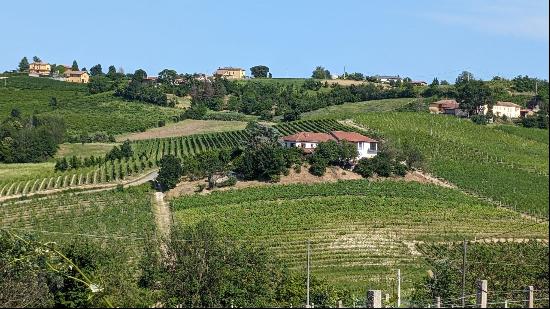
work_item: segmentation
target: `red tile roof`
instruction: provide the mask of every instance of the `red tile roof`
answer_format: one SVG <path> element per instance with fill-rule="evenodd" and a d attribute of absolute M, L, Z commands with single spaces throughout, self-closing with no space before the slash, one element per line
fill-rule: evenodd
<path fill-rule="evenodd" d="M 456 100 L 452 99 L 444 99 L 446 100 L 441 100 L 434 102 L 431 104 L 429 105 L 437 105 L 444 109 L 455 109 L 459 108 L 459 104 Z"/>
<path fill-rule="evenodd" d="M 331 134 L 323 133 L 303 132 L 299 132 L 292 135 L 282 137 L 282 141 L 293 142 L 326 142 L 332 140 L 345 140 L 351 142 L 377 142 L 376 140 L 355 132 L 333 131 L 329 133 Z"/>
<path fill-rule="evenodd" d="M 345 140 L 351 142 L 377 142 L 377 141 L 369 137 L 363 135 L 356 132 L 335 131 L 332 131 L 331 134 L 332 135 L 338 140 Z"/>
<path fill-rule="evenodd" d="M 283 141 L 294 142 L 325 142 L 331 140 L 335 140 L 335 138 L 329 134 L 325 133 L 302 132 L 301 132 L 299 132 L 292 135 L 282 137 Z"/>

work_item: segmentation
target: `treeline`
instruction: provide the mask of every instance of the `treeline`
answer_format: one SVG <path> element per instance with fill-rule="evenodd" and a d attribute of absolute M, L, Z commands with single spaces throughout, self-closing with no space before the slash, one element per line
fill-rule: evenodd
<path fill-rule="evenodd" d="M 63 142 L 66 130 L 64 121 L 60 118 L 53 116 L 33 116 L 29 118 L 23 118 L 19 110 L 15 109 L 11 111 L 10 116 L 3 120 L 0 126 L 0 162 L 11 163 L 42 162 L 52 157 L 58 149 L 58 145 Z"/>

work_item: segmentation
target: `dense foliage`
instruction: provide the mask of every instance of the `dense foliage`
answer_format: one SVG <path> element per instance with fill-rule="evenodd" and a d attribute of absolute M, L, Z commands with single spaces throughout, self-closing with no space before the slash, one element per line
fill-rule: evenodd
<path fill-rule="evenodd" d="M 65 133 L 65 122 L 60 118 L 51 116 L 34 116 L 29 119 L 22 118 L 19 110 L 13 109 L 10 117 L 3 120 L 0 126 L 0 162 L 12 163 L 17 162 L 39 162 L 44 161 L 50 158 L 56 153 L 59 144 L 63 141 Z"/>

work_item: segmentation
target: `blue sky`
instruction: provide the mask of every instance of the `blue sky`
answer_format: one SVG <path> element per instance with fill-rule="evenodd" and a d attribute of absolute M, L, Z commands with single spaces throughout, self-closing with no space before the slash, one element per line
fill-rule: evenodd
<path fill-rule="evenodd" d="M 21 58 L 36 55 L 51 63 L 70 64 L 75 58 L 80 65 L 88 68 L 100 62 L 105 69 L 112 64 L 129 72 L 141 67 L 153 76 L 166 67 L 182 72 L 212 72 L 219 66 L 239 66 L 247 69 L 260 63 L 269 66 L 274 77 L 308 77 L 315 66 L 323 65 L 333 73 L 342 74 L 345 65 L 347 72 L 361 72 L 369 75 L 397 74 L 430 81 L 433 77 L 452 80 L 463 70 L 470 70 L 476 77 L 489 78 L 495 75 L 511 77 L 521 74 L 549 79 L 549 64 L 548 1 L 529 0 L 391 1 L 335 0 L 327 1 L 286 0 L 270 1 L 255 0 L 131 1 L 102 0 L 86 1 L 3 1 L 0 16 L 2 29 L 0 43 L 0 71 L 14 69 Z"/>

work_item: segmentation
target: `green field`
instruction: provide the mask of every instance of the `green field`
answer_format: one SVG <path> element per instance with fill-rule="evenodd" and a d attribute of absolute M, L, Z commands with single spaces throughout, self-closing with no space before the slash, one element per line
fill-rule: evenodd
<path fill-rule="evenodd" d="M 55 156 L 56 158 L 77 156 L 78 157 L 88 157 L 93 156 L 97 157 L 99 156 L 103 157 L 115 146 L 120 145 L 117 143 L 87 143 L 83 144 L 71 143 L 65 143 L 61 144 L 59 149 Z"/>
<path fill-rule="evenodd" d="M 0 219 L 2 227 L 21 233 L 28 231 L 48 241 L 68 241 L 82 237 L 89 239 L 101 241 L 113 241 L 123 238 L 130 244 L 143 242 L 140 238 L 154 237 L 155 228 L 151 204 L 151 190 L 146 186 L 128 188 L 121 192 L 117 191 L 107 191 L 95 193 L 54 195 L 46 198 L 20 202 L 8 202 L 0 205 Z"/>
<path fill-rule="evenodd" d="M 396 269 L 401 268 L 407 283 L 425 273 L 424 265 L 415 248 L 417 242 L 445 242 L 486 237 L 513 230 L 514 234 L 505 234 L 499 237 L 532 238 L 548 238 L 548 223 L 533 225 L 533 221 L 528 220 L 513 212 L 495 207 L 456 190 L 429 185 L 396 181 L 372 182 L 361 180 L 327 184 L 274 186 L 212 193 L 208 195 L 184 197 L 174 200 L 171 204 L 176 223 L 182 226 L 191 226 L 204 219 L 209 219 L 218 224 L 223 233 L 245 242 L 269 247 L 295 270 L 304 271 L 307 241 L 311 241 L 313 274 L 323 277 L 333 283 L 360 293 L 366 288 L 380 287 L 387 290 L 395 276 Z M 404 289 L 410 287 L 406 282 Z"/>
<path fill-rule="evenodd" d="M 375 100 L 352 103 L 345 103 L 341 105 L 335 105 L 309 112 L 302 114 L 302 119 L 311 119 L 334 118 L 344 119 L 353 117 L 359 114 L 370 112 L 382 112 L 393 111 L 408 104 L 416 100 L 412 98 L 399 98 L 397 99 L 389 99 Z"/>
<path fill-rule="evenodd" d="M 548 131 L 498 126 L 494 127 L 477 125 L 469 120 L 437 115 L 418 113 L 370 113 L 355 117 L 356 122 L 378 132 L 386 138 L 396 143 L 409 142 L 419 148 L 427 158 L 427 169 L 437 176 L 445 179 L 465 190 L 528 213 L 541 217 L 548 217 L 549 184 L 548 171 Z"/>
<path fill-rule="evenodd" d="M 25 117 L 33 115 L 55 115 L 61 117 L 65 120 L 69 135 L 77 135 L 81 133 L 104 132 L 112 134 L 119 134 L 129 132 L 143 131 L 148 128 L 157 127 L 159 121 L 163 120 L 167 122 L 171 121 L 171 117 L 181 114 L 181 109 L 161 107 L 149 104 L 136 102 L 127 102 L 113 96 L 112 92 L 103 93 L 89 96 L 86 85 L 75 84 L 43 78 L 36 78 L 19 76 L 7 78 L 7 88 L 0 84 L 0 115 L 2 119 L 8 116 L 11 110 L 15 108 L 19 109 Z M 50 107 L 50 101 L 53 96 L 57 99 L 57 108 Z"/>

